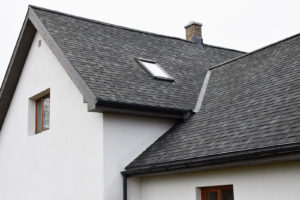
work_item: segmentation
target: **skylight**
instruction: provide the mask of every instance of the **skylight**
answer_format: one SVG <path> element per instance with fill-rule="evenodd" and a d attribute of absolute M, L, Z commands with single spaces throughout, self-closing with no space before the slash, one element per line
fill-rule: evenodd
<path fill-rule="evenodd" d="M 174 81 L 174 80 L 164 69 L 159 66 L 156 62 L 152 61 L 138 59 L 138 61 L 145 70 L 149 73 L 155 78 L 157 79 L 161 79 L 170 81 Z"/>

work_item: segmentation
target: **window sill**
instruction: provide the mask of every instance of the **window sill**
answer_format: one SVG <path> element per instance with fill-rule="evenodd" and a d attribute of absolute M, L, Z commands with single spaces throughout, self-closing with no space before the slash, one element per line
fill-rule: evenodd
<path fill-rule="evenodd" d="M 48 128 L 41 131 L 37 132 L 35 132 L 35 135 L 40 134 L 46 132 L 50 130 L 50 128 Z"/>

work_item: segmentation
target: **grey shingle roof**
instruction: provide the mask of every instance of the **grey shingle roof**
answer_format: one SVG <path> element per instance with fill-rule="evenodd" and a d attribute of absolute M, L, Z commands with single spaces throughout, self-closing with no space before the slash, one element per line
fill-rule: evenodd
<path fill-rule="evenodd" d="M 118 103 L 140 105 L 161 108 L 182 110 L 184 111 L 193 109 L 205 75 L 206 69 L 216 64 L 243 54 L 242 52 L 235 51 L 222 48 L 214 47 L 208 45 L 200 46 L 185 40 L 134 30 L 81 18 L 33 7 L 33 10 L 49 32 L 68 59 L 101 103 L 101 101 L 106 101 Z M 155 80 L 143 69 L 136 63 L 135 58 L 142 58 L 157 61 L 175 80 L 175 84 L 165 81 Z"/>
<path fill-rule="evenodd" d="M 273 147 L 281 148 L 285 145 L 292 144 L 300 144 L 300 34 L 292 37 L 212 69 L 208 85 L 200 112 L 194 115 L 186 122 L 179 123 L 160 138 L 127 167 L 128 171 L 133 171 L 139 168 L 152 169 L 158 168 L 167 163 L 169 167 L 178 161 L 197 159 L 197 160 L 206 159 L 210 156 L 217 156 L 229 154 L 235 152 L 240 152 Z"/>

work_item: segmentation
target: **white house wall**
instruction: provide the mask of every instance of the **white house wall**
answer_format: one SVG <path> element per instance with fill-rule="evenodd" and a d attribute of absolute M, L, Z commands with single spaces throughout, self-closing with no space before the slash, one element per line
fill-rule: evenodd
<path fill-rule="evenodd" d="M 104 114 L 104 162 L 104 200 L 120 200 L 123 198 L 122 181 L 122 177 L 120 173 L 124 168 L 127 165 L 155 141 L 159 137 L 167 131 L 175 122 L 174 120 L 170 120 L 150 117 L 143 117 L 124 115 Z M 138 179 L 134 179 L 129 183 L 139 185 Z M 139 197 L 139 188 L 134 195 L 135 197 Z"/>
<path fill-rule="evenodd" d="M 83 97 L 71 80 L 46 44 L 41 38 L 39 34 L 36 34 L 8 112 L 0 134 L 0 200 L 80 200 L 84 199 L 97 200 L 101 198 L 102 190 L 102 167 L 101 163 L 103 116 L 99 113 L 93 113 L 87 112 L 87 105 L 83 103 Z M 35 135 L 32 126 L 34 126 L 34 109 L 34 103 L 28 99 L 50 87 L 50 130 Z M 41 46 L 38 47 L 39 40 L 41 40 Z"/>
<path fill-rule="evenodd" d="M 249 167 L 234 168 L 223 170 L 206 171 L 194 173 L 175 175 L 170 175 L 141 178 L 139 191 L 141 196 L 140 200 L 201 200 L 201 197 L 196 198 L 197 188 L 210 186 L 233 185 L 234 195 L 234 200 L 266 200 L 270 199 L 275 200 L 287 200 L 300 199 L 300 162 L 287 163 Z M 138 187 L 135 185 L 130 185 L 136 187 L 134 190 L 129 188 L 129 192 L 133 191 L 137 194 Z M 134 200 L 134 198 L 130 198 L 127 200 Z M 134 194 L 129 193 L 129 197 Z"/>

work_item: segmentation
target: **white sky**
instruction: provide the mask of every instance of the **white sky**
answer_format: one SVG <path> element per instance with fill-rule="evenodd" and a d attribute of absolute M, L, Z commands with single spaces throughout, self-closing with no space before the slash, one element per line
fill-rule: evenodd
<path fill-rule="evenodd" d="M 247 51 L 253 50 L 285 38 L 300 32 L 300 0 L 4 0 L 1 4 L 0 21 L 0 81 L 1 83 L 10 59 L 29 4 L 47 8 L 97 20 L 124 26 L 152 32 L 184 38 L 185 36 L 184 26 L 191 20 L 203 23 L 203 38 L 205 43 L 210 44 Z"/>

